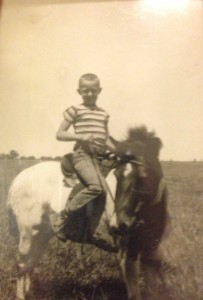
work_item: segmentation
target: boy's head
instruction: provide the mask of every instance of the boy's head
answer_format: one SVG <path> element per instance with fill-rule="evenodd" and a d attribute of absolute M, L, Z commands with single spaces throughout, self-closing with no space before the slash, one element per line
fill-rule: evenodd
<path fill-rule="evenodd" d="M 94 106 L 98 97 L 98 96 L 102 89 L 101 90 L 99 78 L 94 74 L 89 73 L 81 76 L 79 80 L 79 85 L 78 92 L 82 97 L 85 105 L 90 106 Z"/>

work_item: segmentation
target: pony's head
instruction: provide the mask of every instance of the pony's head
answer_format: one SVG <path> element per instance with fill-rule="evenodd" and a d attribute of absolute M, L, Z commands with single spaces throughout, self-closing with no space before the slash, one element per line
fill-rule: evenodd
<path fill-rule="evenodd" d="M 159 154 L 162 144 L 161 140 L 152 132 L 148 131 L 146 127 L 142 126 L 143 127 L 133 128 L 129 129 L 127 137 L 125 140 L 116 144 L 117 151 L 119 159 L 119 163 L 116 169 L 115 174 L 118 180 L 115 204 L 119 227 L 125 226 L 130 227 L 139 214 L 141 207 L 148 205 L 156 195 L 160 179 L 163 175 L 159 161 Z"/>

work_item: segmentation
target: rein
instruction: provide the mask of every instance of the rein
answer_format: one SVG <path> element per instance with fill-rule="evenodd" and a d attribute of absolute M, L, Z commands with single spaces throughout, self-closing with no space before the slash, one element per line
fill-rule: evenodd
<path fill-rule="evenodd" d="M 111 200 L 115 201 L 115 200 L 111 191 L 104 177 L 101 173 L 99 167 L 95 158 L 93 157 L 95 156 L 91 156 L 92 161 L 96 170 L 99 180 L 104 192 L 109 194 L 111 198 Z M 95 152 L 91 146 L 92 145 L 89 145 L 90 149 L 93 154 L 95 154 Z"/>
<path fill-rule="evenodd" d="M 127 155 L 126 154 L 124 161 L 126 158 L 126 163 L 130 163 L 142 166 L 146 166 L 147 165 L 137 160 L 129 158 L 128 157 Z M 117 154 L 117 150 L 116 152 L 112 147 L 106 145 L 107 150 L 111 153 L 110 156 L 111 154 L 115 155 L 118 161 L 121 160 L 122 162 L 122 157 L 121 157 Z M 93 153 L 95 152 L 91 149 L 93 151 L 92 153 Z M 91 146 L 89 147 L 91 148 Z M 128 161 L 127 159 L 128 158 Z"/>
<path fill-rule="evenodd" d="M 135 165 L 145 166 L 146 168 L 147 165 L 143 163 L 133 159 L 128 161 L 130 162 L 128 163 L 137 164 Z"/>

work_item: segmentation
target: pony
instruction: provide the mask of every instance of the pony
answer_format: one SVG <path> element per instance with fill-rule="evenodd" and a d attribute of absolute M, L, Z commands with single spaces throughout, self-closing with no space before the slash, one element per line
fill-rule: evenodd
<path fill-rule="evenodd" d="M 159 153 L 162 145 L 161 141 L 153 132 L 149 132 L 146 127 L 142 127 L 129 129 L 127 138 L 122 141 L 114 141 L 116 149 L 116 165 L 106 178 L 108 188 L 107 191 L 105 208 L 96 231 L 97 232 L 102 224 L 109 224 L 106 228 L 107 233 L 115 242 L 121 269 L 126 286 L 129 300 L 141 300 L 139 285 L 139 263 L 150 264 L 157 261 L 159 246 L 166 227 L 167 211 L 167 190 L 159 158 Z M 18 268 L 17 287 L 17 299 L 24 300 L 30 289 L 30 276 L 47 246 L 50 239 L 54 236 L 50 222 L 50 218 L 53 213 L 61 211 L 64 207 L 72 188 L 65 187 L 59 162 L 50 161 L 37 164 L 22 171 L 14 180 L 10 188 L 8 196 L 8 208 L 11 233 L 19 236 L 19 241 L 17 263 Z"/>

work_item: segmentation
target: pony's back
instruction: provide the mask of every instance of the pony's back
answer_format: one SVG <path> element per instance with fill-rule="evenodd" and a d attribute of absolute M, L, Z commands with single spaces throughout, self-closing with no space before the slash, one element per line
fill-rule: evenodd
<path fill-rule="evenodd" d="M 14 180 L 9 191 L 8 200 L 8 207 L 14 214 L 18 219 L 18 223 L 29 224 L 39 224 L 44 213 L 44 210 L 48 208 L 53 211 L 57 212 L 64 208 L 67 199 L 70 193 L 71 189 L 63 186 L 63 176 L 60 169 L 60 162 L 43 162 L 22 171 Z"/>

